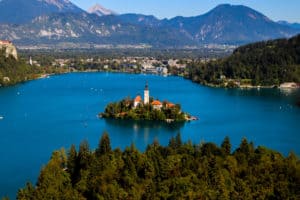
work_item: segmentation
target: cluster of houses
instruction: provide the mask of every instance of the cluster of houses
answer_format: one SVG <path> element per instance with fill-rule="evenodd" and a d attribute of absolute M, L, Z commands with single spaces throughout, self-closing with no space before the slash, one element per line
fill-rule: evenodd
<path fill-rule="evenodd" d="M 135 108 L 139 106 L 140 105 L 146 105 L 150 103 L 152 105 L 153 109 L 157 110 L 161 110 L 163 106 L 163 104 L 162 102 L 158 100 L 153 100 L 155 101 L 150 102 L 149 91 L 148 83 L 147 83 L 144 90 L 144 101 L 143 101 L 141 96 L 139 95 L 135 97 L 134 102 L 133 108 Z M 172 102 L 167 102 L 165 106 L 167 107 L 165 108 L 171 108 L 175 107 L 175 104 L 171 103 Z"/>

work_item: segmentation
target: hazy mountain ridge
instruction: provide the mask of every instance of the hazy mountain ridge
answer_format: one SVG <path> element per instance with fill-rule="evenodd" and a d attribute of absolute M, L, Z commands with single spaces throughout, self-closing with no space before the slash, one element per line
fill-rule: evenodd
<path fill-rule="evenodd" d="M 166 29 L 157 29 L 146 26 L 138 26 L 131 24 L 122 22 L 120 19 L 111 15 L 100 17 L 83 13 L 79 14 L 71 13 L 58 13 L 54 14 L 42 16 L 36 18 L 28 24 L 11 26 L 7 25 L 0 25 L 0 29 L 6 30 L 0 33 L 0 38 L 7 38 L 19 44 L 25 45 L 52 44 L 64 42 L 85 43 L 108 44 L 116 45 L 119 44 L 128 44 L 132 45 L 139 44 L 152 44 L 157 47 L 162 46 L 162 44 L 169 46 L 180 46 L 192 43 L 187 43 L 186 40 L 180 40 L 185 37 L 179 33 L 173 33 Z M 154 34 L 157 37 L 153 37 Z"/>
<path fill-rule="evenodd" d="M 233 6 L 228 4 L 220 5 L 203 15 L 192 17 L 177 17 L 170 19 L 158 19 L 154 16 L 150 16 L 138 14 L 108 15 L 97 16 L 102 13 L 90 14 L 82 10 L 67 0 L 26 0 L 33 3 L 30 8 L 24 7 L 30 10 L 35 6 L 40 4 L 49 6 L 56 9 L 47 9 L 41 14 L 27 22 L 19 23 L 19 25 L 14 25 L 4 24 L 0 24 L 0 38 L 11 40 L 19 45 L 28 44 L 38 45 L 39 44 L 53 44 L 67 42 L 77 43 L 104 44 L 123 44 L 138 45 L 143 44 L 155 47 L 176 47 L 197 46 L 214 43 L 215 44 L 231 44 L 238 45 L 258 41 L 279 38 L 290 37 L 300 32 L 299 30 L 274 22 L 262 14 L 252 9 L 245 6 Z M 21 2 L 20 6 L 25 0 L 3 0 L 0 4 L 0 11 L 3 10 L 3 2 Z M 103 8 L 100 5 L 93 10 L 98 12 Z M 2 18 L 3 12 L 0 16 L 0 23 Z M 18 18 L 9 20 L 14 21 Z"/>
<path fill-rule="evenodd" d="M 281 21 L 276 22 L 282 25 L 288 26 L 295 29 L 299 29 L 300 31 L 300 23 L 292 23 L 285 21 L 281 20 Z"/>
<path fill-rule="evenodd" d="M 43 15 L 54 13 L 65 13 L 69 12 L 74 13 L 80 13 L 84 12 L 84 11 L 72 3 L 68 0 L 2 0 L 0 3 L 0 23 L 19 24 L 28 23 L 34 18 Z"/>
<path fill-rule="evenodd" d="M 297 31 L 293 30 L 289 27 L 280 25 L 274 22 L 262 14 L 250 8 L 241 5 L 235 6 L 226 4 L 218 6 L 204 15 L 193 17 L 177 17 L 168 21 L 166 25 L 172 26 L 191 35 L 197 42 L 220 43 L 233 43 L 242 44 L 255 41 L 266 40 L 271 38 L 288 37 L 294 35 Z"/>

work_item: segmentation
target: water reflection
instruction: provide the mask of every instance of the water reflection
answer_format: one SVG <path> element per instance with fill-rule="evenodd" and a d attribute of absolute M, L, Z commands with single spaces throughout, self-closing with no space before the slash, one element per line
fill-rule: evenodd
<path fill-rule="evenodd" d="M 291 99 L 293 104 L 294 104 L 299 107 L 300 107 L 300 89 L 298 88 L 280 88 L 280 92 L 286 96 L 289 96 Z"/>
<path fill-rule="evenodd" d="M 125 120 L 107 119 L 103 119 L 106 125 L 106 129 L 108 132 L 113 134 L 112 138 L 123 138 L 118 142 L 118 146 L 121 147 L 126 144 L 134 143 L 140 149 L 145 149 L 146 146 L 154 141 L 154 140 L 159 138 L 159 141 L 163 144 L 167 144 L 170 137 L 180 132 L 182 127 L 184 126 L 184 122 L 180 123 L 171 123 L 169 124 L 165 122 L 153 121 L 141 121 Z"/>
<path fill-rule="evenodd" d="M 111 126 L 113 126 L 120 127 L 124 129 L 130 129 L 134 131 L 135 133 L 140 132 L 142 131 L 146 133 L 149 132 L 150 129 L 153 130 L 157 129 L 158 130 L 175 132 L 173 131 L 180 131 L 180 129 L 184 126 L 185 122 L 168 123 L 164 122 L 156 121 L 142 121 L 126 120 L 106 119 L 104 119 L 107 124 Z"/>
<path fill-rule="evenodd" d="M 288 96 L 288 95 L 292 95 L 293 93 L 297 93 L 299 89 L 297 88 L 280 88 L 280 92 L 285 95 Z"/>
<path fill-rule="evenodd" d="M 299 107 L 300 105 L 300 89 L 298 88 L 281 88 L 277 89 L 259 89 L 261 90 L 253 89 L 230 89 L 224 90 L 225 93 L 231 96 L 238 97 L 247 97 L 247 99 L 255 98 L 256 99 L 261 97 L 265 100 L 270 100 L 279 101 L 277 100 L 283 101 L 289 104 L 294 106 L 295 105 Z"/>

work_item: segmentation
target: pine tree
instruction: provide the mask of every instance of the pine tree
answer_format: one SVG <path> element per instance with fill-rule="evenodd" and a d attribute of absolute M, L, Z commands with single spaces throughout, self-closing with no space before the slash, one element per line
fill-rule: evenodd
<path fill-rule="evenodd" d="M 31 183 L 27 183 L 24 189 L 20 189 L 18 192 L 17 197 L 18 200 L 33 200 L 34 198 L 34 191 L 35 191 L 34 187 Z"/>
<path fill-rule="evenodd" d="M 226 136 L 222 144 L 221 145 L 221 149 L 223 154 L 226 155 L 230 155 L 231 151 L 231 145 L 230 140 L 228 136 Z"/>
<path fill-rule="evenodd" d="M 72 145 L 68 153 L 68 159 L 67 166 L 68 172 L 69 172 L 71 176 L 72 184 L 74 185 L 76 181 L 78 176 L 79 176 L 78 161 L 78 157 L 75 145 Z"/>
<path fill-rule="evenodd" d="M 249 155 L 250 151 L 249 145 L 247 139 L 245 138 L 243 138 L 238 150 L 240 152 L 246 154 L 244 155 Z"/>
<path fill-rule="evenodd" d="M 107 132 L 104 132 L 101 138 L 97 149 L 96 150 L 96 156 L 99 157 L 102 155 L 109 153 L 113 150 L 111 150 L 110 140 L 109 136 Z"/>
<path fill-rule="evenodd" d="M 90 162 L 91 154 L 89 147 L 89 145 L 87 141 L 83 141 L 80 145 L 78 155 L 78 160 L 79 168 L 82 169 L 86 169 Z"/>

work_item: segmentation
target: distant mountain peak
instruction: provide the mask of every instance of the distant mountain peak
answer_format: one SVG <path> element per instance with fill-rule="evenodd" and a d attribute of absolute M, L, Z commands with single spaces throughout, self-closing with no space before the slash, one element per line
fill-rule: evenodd
<path fill-rule="evenodd" d="M 260 12 L 249 7 L 244 5 L 240 5 L 224 4 L 220 4 L 206 14 L 221 15 L 228 18 L 228 17 L 232 17 L 235 20 L 242 17 L 246 17 L 252 20 L 255 20 L 269 22 L 274 22 L 266 16 Z M 243 18 L 243 20 L 246 20 L 246 18 Z"/>
<path fill-rule="evenodd" d="M 105 8 L 99 4 L 95 4 L 95 5 L 88 9 L 88 13 L 95 14 L 99 16 L 110 15 L 116 15 L 116 12 L 113 11 L 106 8 Z"/>

